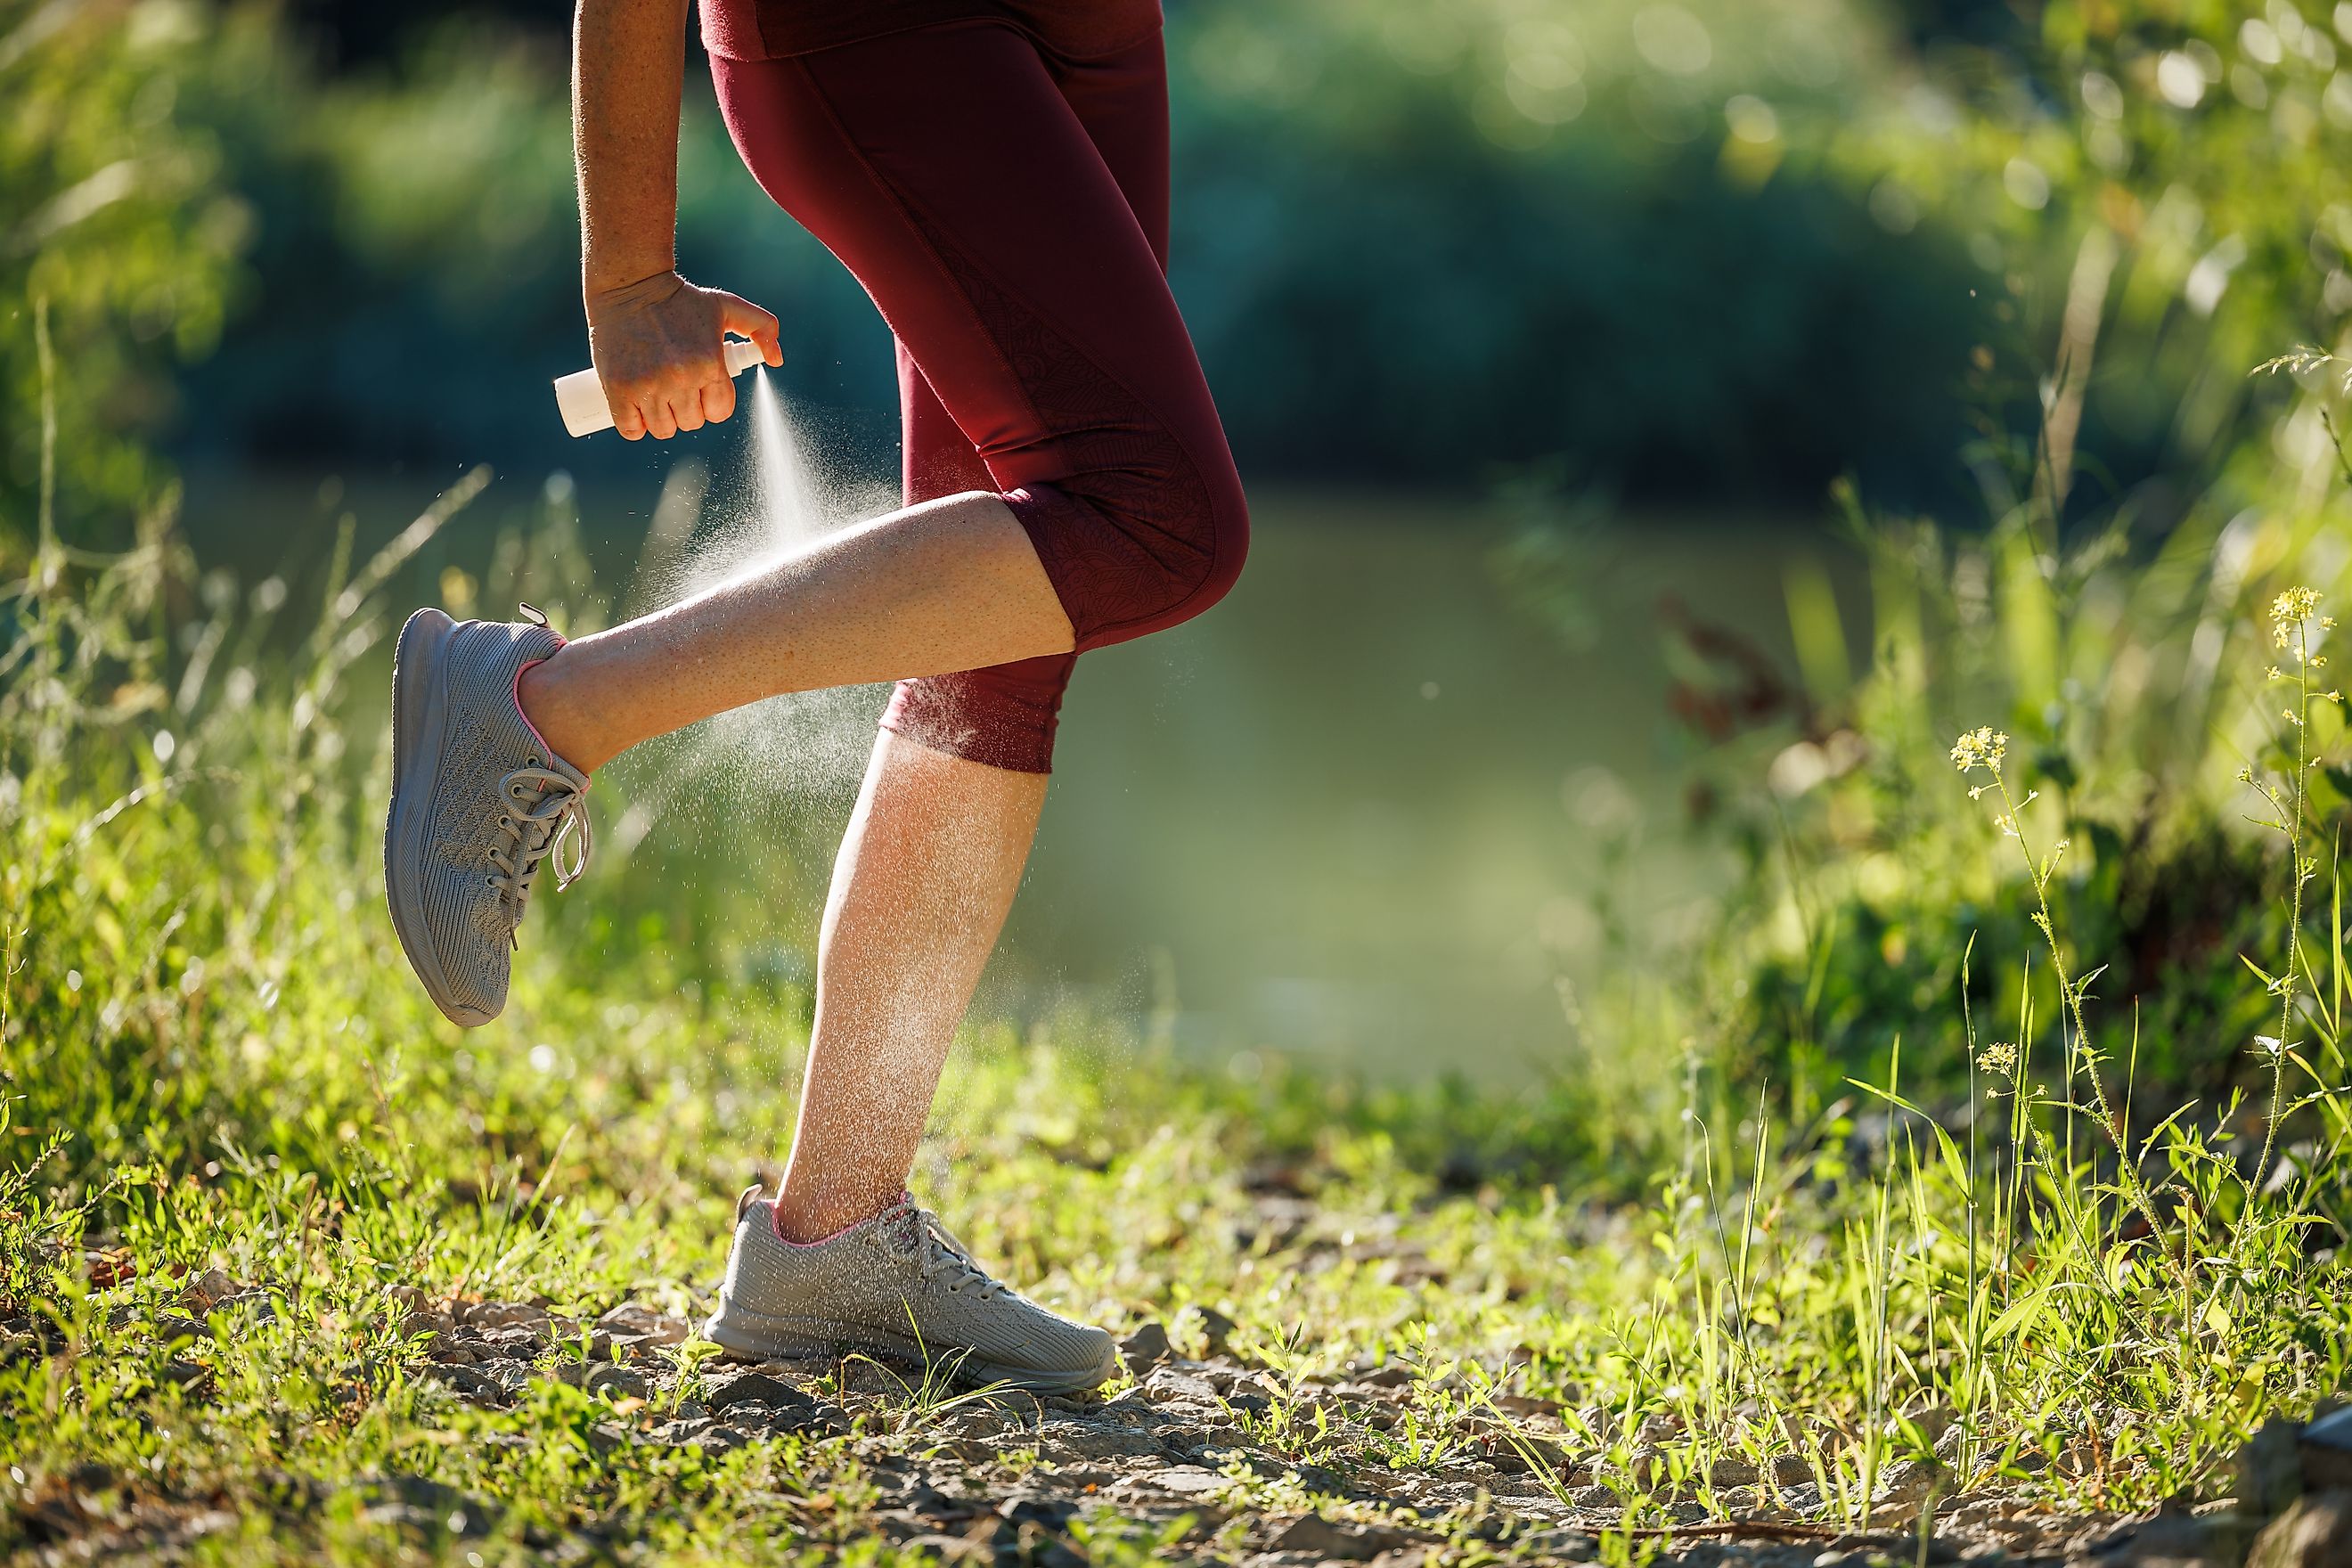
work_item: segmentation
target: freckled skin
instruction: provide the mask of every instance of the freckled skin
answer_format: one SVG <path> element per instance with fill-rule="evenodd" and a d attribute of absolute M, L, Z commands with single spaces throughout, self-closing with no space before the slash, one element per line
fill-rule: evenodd
<path fill-rule="evenodd" d="M 925 502 L 831 536 L 788 558 L 643 619 L 574 641 L 525 675 L 518 690 L 525 712 L 559 755 L 589 772 L 638 742 L 772 694 L 967 670 L 1072 649 L 1075 633 L 1026 532 L 1000 497 L 977 491 Z M 998 935 L 1033 841 L 1047 779 L 946 755 L 887 731 L 880 734 L 836 867 L 820 946 L 818 1010 L 789 1175 L 778 1204 L 778 1229 L 794 1240 L 826 1235 L 885 1208 L 902 1190 L 950 1040 Z M 750 335 L 778 363 L 775 319 L 742 300 L 688 284 L 675 273 L 676 138 L 683 60 L 684 0 L 580 0 L 575 26 L 574 115 L 583 227 L 583 290 L 594 358 L 624 437 L 664 437 L 733 413 L 733 387 L 716 357 L 723 331 Z"/>

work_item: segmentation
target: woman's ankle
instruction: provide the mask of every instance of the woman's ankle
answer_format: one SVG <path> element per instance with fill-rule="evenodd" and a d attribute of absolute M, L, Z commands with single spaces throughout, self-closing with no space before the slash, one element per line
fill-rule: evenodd
<path fill-rule="evenodd" d="M 576 720 L 577 707 L 571 700 L 571 682 L 558 665 L 569 651 L 570 644 L 548 658 L 524 668 L 516 683 L 516 698 L 522 718 L 555 756 L 585 774 L 610 759 L 598 753 L 587 731 Z"/>
<path fill-rule="evenodd" d="M 878 1200 L 870 1194 L 833 1191 L 814 1194 L 795 1194 L 788 1180 L 773 1205 L 774 1227 L 780 1238 L 793 1245 L 811 1245 L 829 1240 L 882 1214 L 903 1196 L 903 1190 L 895 1190 Z"/>

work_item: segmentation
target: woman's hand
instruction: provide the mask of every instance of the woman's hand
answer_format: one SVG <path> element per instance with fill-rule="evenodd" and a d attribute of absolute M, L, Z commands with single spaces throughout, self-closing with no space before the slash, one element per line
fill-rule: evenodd
<path fill-rule="evenodd" d="M 721 342 L 729 331 L 755 342 L 772 367 L 782 364 L 776 317 L 734 295 L 692 285 L 674 271 L 666 271 L 586 298 L 592 358 L 621 436 L 634 441 L 649 433 L 661 439 L 730 417 L 735 406 L 734 386 L 721 358 Z"/>

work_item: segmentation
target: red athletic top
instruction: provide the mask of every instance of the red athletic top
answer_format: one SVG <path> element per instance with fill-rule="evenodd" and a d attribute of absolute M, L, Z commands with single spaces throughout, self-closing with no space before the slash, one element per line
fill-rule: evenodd
<path fill-rule="evenodd" d="M 1160 0 L 700 0 L 702 37 L 708 52 L 725 58 L 750 61 L 797 55 L 940 23 L 989 19 L 1007 22 L 1030 37 L 1045 51 L 1070 59 L 1091 58 L 1130 47 L 1152 35 L 1162 25 Z"/>

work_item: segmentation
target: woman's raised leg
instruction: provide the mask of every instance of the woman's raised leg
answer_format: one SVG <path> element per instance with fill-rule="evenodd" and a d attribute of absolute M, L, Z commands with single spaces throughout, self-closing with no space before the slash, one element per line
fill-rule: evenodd
<path fill-rule="evenodd" d="M 641 742 L 723 711 L 782 693 L 952 672 L 1071 649 L 1072 626 L 1024 528 L 1000 495 L 977 491 L 916 505 L 830 536 L 789 559 L 623 626 L 572 641 L 523 674 L 516 693 L 523 710 L 555 753 L 585 773 Z"/>

